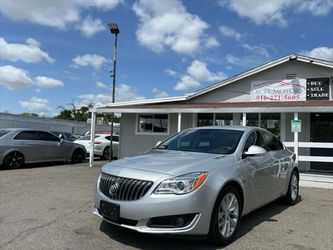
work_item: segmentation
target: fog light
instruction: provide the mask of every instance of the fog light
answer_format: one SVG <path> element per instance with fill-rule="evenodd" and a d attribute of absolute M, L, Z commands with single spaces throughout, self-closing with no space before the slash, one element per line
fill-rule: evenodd
<path fill-rule="evenodd" d="M 179 227 L 183 226 L 185 221 L 184 220 L 182 217 L 177 217 L 175 223 L 176 226 Z"/>
<path fill-rule="evenodd" d="M 193 220 L 196 214 L 182 214 L 184 215 L 179 215 L 167 216 L 151 218 L 147 224 L 148 227 L 157 228 L 177 228 L 184 227 L 190 224 Z"/>

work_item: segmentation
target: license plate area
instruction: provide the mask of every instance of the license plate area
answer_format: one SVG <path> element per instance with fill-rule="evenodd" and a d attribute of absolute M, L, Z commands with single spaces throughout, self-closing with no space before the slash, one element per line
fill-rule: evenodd
<path fill-rule="evenodd" d="M 100 201 L 100 206 L 99 211 L 101 215 L 107 219 L 115 222 L 119 222 L 120 214 L 120 205 L 103 201 Z"/>

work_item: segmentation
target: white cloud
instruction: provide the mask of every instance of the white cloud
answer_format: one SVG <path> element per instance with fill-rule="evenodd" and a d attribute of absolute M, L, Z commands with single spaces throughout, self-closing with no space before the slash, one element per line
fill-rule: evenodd
<path fill-rule="evenodd" d="M 270 57 L 270 54 L 268 50 L 269 48 L 273 49 L 273 47 L 272 46 L 262 45 L 252 45 L 245 43 L 241 45 L 243 46 L 242 47 L 258 56 L 262 56 L 267 58 Z"/>
<path fill-rule="evenodd" d="M 81 0 L 73 0 L 69 1 L 67 0 L 45 1 L 23 1 L 1 0 L 1 4 L 0 13 L 15 21 L 23 21 L 46 26 L 62 29 L 66 29 L 73 26 L 81 21 L 81 12 L 89 8 L 95 8 L 101 10 L 110 10 L 116 7 L 123 0 L 97 0 L 93 1 Z"/>
<path fill-rule="evenodd" d="M 33 86 L 36 86 L 40 88 L 51 88 L 64 86 L 63 82 L 59 80 L 52 78 L 44 76 L 37 76 L 34 80 L 31 78 L 26 70 L 9 65 L 4 65 L 6 66 L 0 66 L 0 85 L 4 86 L 10 90 L 15 90 L 20 89 L 29 88 Z M 37 92 L 39 91 L 38 89 Z"/>
<path fill-rule="evenodd" d="M 108 89 L 109 87 L 105 84 L 101 82 L 97 81 L 99 82 L 96 82 L 96 86 L 97 88 Z"/>
<path fill-rule="evenodd" d="M 223 7 L 225 6 L 235 12 L 241 17 L 248 18 L 256 24 L 259 25 L 265 24 L 272 25 L 278 25 L 284 27 L 286 27 L 288 24 L 286 16 L 297 12 L 301 13 L 308 12 L 315 16 L 326 15 L 332 11 L 333 7 L 333 0 L 278 0 L 271 1 L 253 0 L 249 1 L 245 0 L 219 0 L 219 4 Z"/>
<path fill-rule="evenodd" d="M 318 47 L 308 51 L 304 51 L 299 53 L 305 55 L 315 58 L 322 59 L 324 60 L 333 61 L 333 48 L 323 47 Z"/>
<path fill-rule="evenodd" d="M 195 52 L 199 49 L 201 44 L 204 43 L 203 38 L 205 29 L 208 29 L 208 24 L 202 20 L 199 16 L 188 13 L 181 1 L 177 0 L 162 1 L 148 0 L 142 0 L 136 2 L 133 6 L 133 10 L 139 18 L 139 23 L 136 35 L 140 44 L 156 52 L 160 52 L 167 48 L 169 48 L 177 53 L 184 54 L 190 54 Z"/>
<path fill-rule="evenodd" d="M 32 86 L 33 82 L 26 71 L 22 69 L 14 67 L 10 65 L 6 65 L 4 66 L 0 66 L 0 85 L 2 85 L 11 90 L 19 89 L 28 88 Z"/>
<path fill-rule="evenodd" d="M 9 43 L 2 37 L 0 37 L 0 49 L 1 47 L 0 59 L 7 60 L 14 62 L 18 61 L 22 61 L 26 63 L 38 63 L 44 60 L 48 62 L 49 63 L 53 63 L 55 60 L 48 55 L 48 53 L 40 49 L 40 43 L 37 41 L 31 38 L 26 39 L 26 44 Z"/>
<path fill-rule="evenodd" d="M 107 61 L 108 60 L 104 57 L 99 55 L 93 54 L 86 54 L 82 56 L 77 56 L 72 60 L 73 62 L 73 67 L 77 68 L 85 66 L 90 66 L 94 68 L 95 70 L 99 70 Z"/>
<path fill-rule="evenodd" d="M 48 77 L 42 76 L 37 76 L 35 79 L 35 83 L 33 84 L 41 88 L 49 88 L 60 87 L 64 86 L 63 82 L 60 80 Z"/>
<path fill-rule="evenodd" d="M 77 27 L 77 29 L 81 31 L 84 36 L 88 38 L 92 37 L 93 35 L 104 30 L 105 30 L 105 28 L 101 20 L 99 19 L 92 19 L 92 17 L 91 16 L 87 16 Z"/>
<path fill-rule="evenodd" d="M 165 98 L 169 96 L 167 93 L 167 92 L 159 90 L 160 89 L 154 88 L 153 87 L 152 91 L 154 95 L 155 98 Z"/>
<path fill-rule="evenodd" d="M 306 11 L 311 13 L 316 16 L 323 16 L 328 14 L 332 11 L 333 7 L 333 1 L 331 0 L 301 0 L 303 1 L 299 1 L 298 10 L 302 12 L 302 11 Z"/>
<path fill-rule="evenodd" d="M 180 91 L 191 89 L 197 88 L 201 86 L 200 82 L 199 82 L 190 76 L 186 75 L 183 75 L 180 80 L 173 89 Z"/>
<path fill-rule="evenodd" d="M 210 82 L 219 81 L 224 79 L 227 77 L 223 72 L 213 73 L 208 70 L 207 65 L 207 64 L 203 62 L 195 59 L 187 69 L 186 72 L 188 74 L 181 74 L 172 70 L 167 70 L 168 74 L 175 77 L 180 78 L 180 80 L 173 89 L 178 90 L 186 90 L 195 88 L 200 87 L 202 82 Z"/>
<path fill-rule="evenodd" d="M 221 33 L 225 36 L 230 37 L 238 41 L 240 40 L 241 36 L 242 35 L 233 29 L 229 27 L 222 25 L 219 29 Z"/>
<path fill-rule="evenodd" d="M 209 37 L 209 38 L 205 40 L 205 46 L 208 48 L 214 47 L 218 47 L 220 45 L 218 41 L 217 42 L 216 38 L 212 37 Z"/>
<path fill-rule="evenodd" d="M 30 100 L 24 101 L 19 101 L 21 107 L 31 112 L 36 113 L 40 113 L 49 112 L 52 110 L 50 106 L 49 105 L 49 101 L 46 99 L 34 97 L 33 96 Z"/>
<path fill-rule="evenodd" d="M 120 84 L 116 87 L 115 96 L 116 102 L 132 101 L 137 100 L 145 99 L 145 97 L 138 94 L 136 90 L 130 86 L 125 84 Z M 79 97 L 81 100 L 81 105 L 87 105 L 91 103 L 93 103 L 96 105 L 104 105 L 110 103 L 112 103 L 112 97 L 111 93 L 109 94 L 96 94 L 98 95 L 92 94 L 80 95 Z"/>

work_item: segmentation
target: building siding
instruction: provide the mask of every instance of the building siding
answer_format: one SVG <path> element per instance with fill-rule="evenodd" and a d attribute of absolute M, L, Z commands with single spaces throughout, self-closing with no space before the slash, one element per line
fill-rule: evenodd
<path fill-rule="evenodd" d="M 290 61 L 283 64 L 279 65 L 238 81 L 219 88 L 207 93 L 189 100 L 189 103 L 210 103 L 233 102 L 251 102 L 250 90 L 251 92 L 251 82 L 261 80 L 279 80 L 286 79 L 286 74 L 296 73 L 298 78 L 306 78 L 329 77 L 333 77 L 333 70 L 326 67 L 322 67 L 317 65 L 313 65 L 297 61 Z"/>

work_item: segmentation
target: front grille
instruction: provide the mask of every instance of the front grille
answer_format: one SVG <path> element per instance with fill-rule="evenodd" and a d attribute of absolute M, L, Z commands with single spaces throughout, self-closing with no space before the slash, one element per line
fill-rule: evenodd
<path fill-rule="evenodd" d="M 153 182 L 147 181 L 128 178 L 119 177 L 103 173 L 102 172 L 99 187 L 101 192 L 106 196 L 113 200 L 130 201 L 137 200 L 144 196 L 153 184 Z M 112 185 L 117 188 L 113 188 L 113 192 L 109 190 Z"/>

